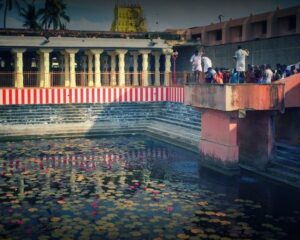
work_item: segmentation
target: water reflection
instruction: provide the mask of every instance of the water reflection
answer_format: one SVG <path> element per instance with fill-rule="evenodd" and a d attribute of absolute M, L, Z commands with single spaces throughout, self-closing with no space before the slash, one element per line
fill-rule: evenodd
<path fill-rule="evenodd" d="M 299 219 L 299 191 L 267 181 L 245 172 L 240 177 L 228 178 L 202 168 L 198 164 L 198 155 L 143 137 L 113 137 L 115 138 L 75 139 L 65 139 L 11 142 L 0 144 L 0 199 L 1 205 L 0 238 L 27 239 L 196 239 L 282 239 L 297 237 Z"/>

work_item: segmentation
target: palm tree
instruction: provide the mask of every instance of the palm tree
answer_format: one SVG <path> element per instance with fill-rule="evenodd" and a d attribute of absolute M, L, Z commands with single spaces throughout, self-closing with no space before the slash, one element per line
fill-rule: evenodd
<path fill-rule="evenodd" d="M 6 28 L 6 24 L 7 12 L 12 10 L 12 9 L 16 7 L 19 12 L 20 8 L 20 5 L 19 0 L 1 0 L 1 5 L 3 6 L 4 4 L 4 8 L 3 23 L 3 28 Z M 24 0 L 22 0 L 20 1 L 24 2 Z"/>
<path fill-rule="evenodd" d="M 64 1 L 62 0 L 46 0 L 44 9 L 42 9 L 43 14 L 41 20 L 42 26 L 44 26 L 45 30 L 49 29 L 49 28 L 53 27 L 53 29 L 61 29 L 65 28 L 66 22 L 69 22 L 70 20 L 69 16 L 66 15 L 66 4 L 62 2 Z"/>
<path fill-rule="evenodd" d="M 37 10 L 35 6 L 35 0 L 31 0 L 33 1 L 29 4 L 27 4 L 26 8 L 21 8 L 20 13 L 20 15 L 24 20 L 23 26 L 29 28 L 29 29 L 38 30 L 42 28 L 38 22 L 38 18 L 39 19 L 42 13 L 42 11 L 41 9 Z"/>

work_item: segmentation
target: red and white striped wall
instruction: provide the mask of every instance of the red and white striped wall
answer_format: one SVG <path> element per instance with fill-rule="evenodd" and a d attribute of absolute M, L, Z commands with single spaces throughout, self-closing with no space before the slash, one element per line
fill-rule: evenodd
<path fill-rule="evenodd" d="M 58 88 L 44 89 L 40 88 L 6 89 L 0 89 L 0 105 L 13 105 L 36 104 L 62 104 L 85 103 L 106 103 L 129 102 L 157 102 L 166 101 L 184 103 L 184 87 L 131 87 L 119 88 L 103 87 L 101 88 Z"/>

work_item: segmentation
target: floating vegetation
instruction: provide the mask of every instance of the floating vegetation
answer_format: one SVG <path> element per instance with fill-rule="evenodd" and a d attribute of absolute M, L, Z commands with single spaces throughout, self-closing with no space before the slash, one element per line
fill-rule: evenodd
<path fill-rule="evenodd" d="M 263 201 L 245 198 L 234 191 L 229 194 L 225 191 L 221 192 L 217 190 L 218 185 L 212 186 L 199 177 L 197 156 L 176 148 L 139 137 L 110 137 L 97 139 L 84 139 L 29 140 L 14 142 L 5 142 L 0 145 L 0 239 L 35 239 L 39 240 L 58 239 L 216 239 L 224 240 L 235 239 L 286 239 L 292 226 L 297 226 L 300 219 L 299 207 L 291 210 L 289 215 L 273 215 L 272 211 L 265 210 Z"/>

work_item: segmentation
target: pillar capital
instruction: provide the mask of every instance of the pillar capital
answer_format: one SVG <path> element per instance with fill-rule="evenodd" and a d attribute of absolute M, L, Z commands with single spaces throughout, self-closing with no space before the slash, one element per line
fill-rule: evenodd
<path fill-rule="evenodd" d="M 140 54 L 140 52 L 136 51 L 130 51 L 130 55 L 135 56 L 141 55 Z"/>
<path fill-rule="evenodd" d="M 14 48 L 10 50 L 12 51 L 10 52 L 15 53 L 23 53 L 27 50 L 24 48 Z"/>
<path fill-rule="evenodd" d="M 87 51 L 94 55 L 98 54 L 102 54 L 103 53 L 103 49 L 91 49 Z"/>
<path fill-rule="evenodd" d="M 75 49 L 71 48 L 69 49 L 65 49 L 65 53 L 66 52 L 70 54 L 76 54 L 79 50 L 80 49 Z"/>
<path fill-rule="evenodd" d="M 163 49 L 163 54 L 168 55 L 172 55 L 173 51 L 171 48 L 165 48 L 167 49 Z"/>
<path fill-rule="evenodd" d="M 125 49 L 118 49 L 117 48 L 116 53 L 120 55 L 121 54 L 125 54 L 129 51 Z"/>
<path fill-rule="evenodd" d="M 151 50 L 150 50 L 142 49 L 144 50 L 139 50 L 139 53 L 142 54 L 150 54 L 151 52 Z"/>
<path fill-rule="evenodd" d="M 117 55 L 116 51 L 107 51 L 107 54 L 112 57 L 115 57 Z"/>
<path fill-rule="evenodd" d="M 47 53 L 51 53 L 53 50 L 54 49 L 46 48 L 42 48 L 38 50 L 39 55 L 40 54 Z"/>

